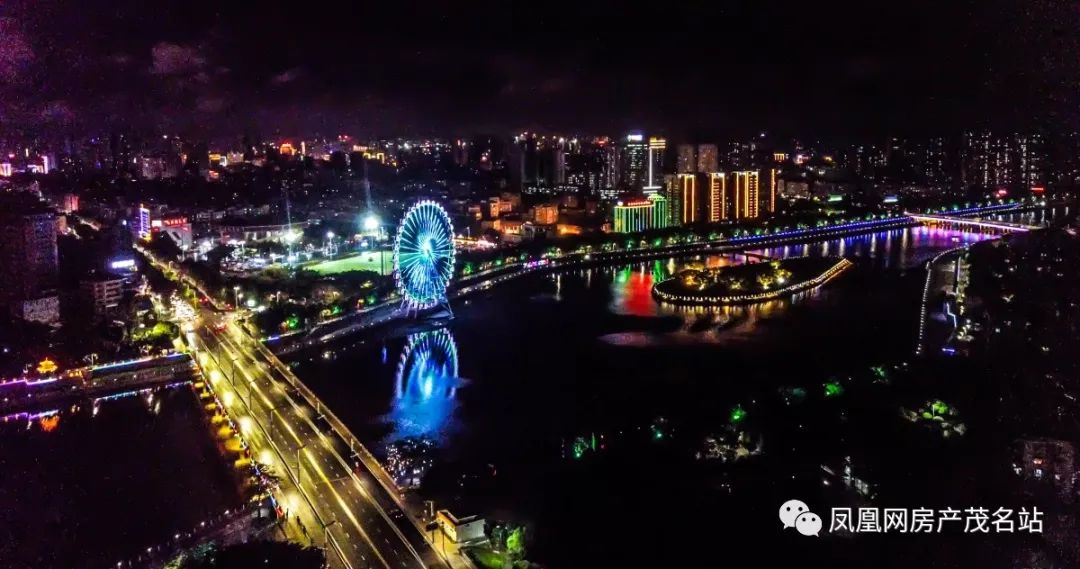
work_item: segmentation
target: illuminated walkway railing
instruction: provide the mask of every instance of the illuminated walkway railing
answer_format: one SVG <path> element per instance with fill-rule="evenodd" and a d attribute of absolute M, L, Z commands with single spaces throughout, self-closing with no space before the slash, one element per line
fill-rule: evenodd
<path fill-rule="evenodd" d="M 982 229 L 990 229 L 1008 232 L 1026 232 L 1039 227 L 1033 226 L 996 221 L 988 221 L 977 219 L 939 215 L 909 214 L 909 217 L 914 220 L 925 223 L 940 223 L 981 228 Z"/>
<path fill-rule="evenodd" d="M 940 253 L 927 262 L 926 267 L 927 273 L 920 307 L 919 326 L 915 351 L 915 355 L 922 355 L 925 349 L 925 335 L 930 302 L 931 287 L 934 276 L 934 266 L 947 256 L 954 255 L 965 250 L 969 247 L 967 245 L 947 250 Z"/>

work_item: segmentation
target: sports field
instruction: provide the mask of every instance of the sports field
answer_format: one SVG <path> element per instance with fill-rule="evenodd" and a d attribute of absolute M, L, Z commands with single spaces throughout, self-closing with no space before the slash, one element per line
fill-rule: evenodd
<path fill-rule="evenodd" d="M 305 267 L 305 269 L 313 271 L 323 275 L 331 275 L 354 271 L 359 271 L 363 270 L 372 271 L 382 274 L 390 274 L 392 270 L 392 251 L 373 251 L 360 253 L 349 257 L 316 263 Z"/>

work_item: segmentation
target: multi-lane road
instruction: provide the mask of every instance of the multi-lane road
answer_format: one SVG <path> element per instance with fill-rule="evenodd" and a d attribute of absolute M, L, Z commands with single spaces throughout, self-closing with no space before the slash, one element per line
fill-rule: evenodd
<path fill-rule="evenodd" d="M 204 313 L 205 323 L 188 336 L 217 393 L 251 445 L 254 457 L 272 468 L 286 483 L 285 507 L 298 517 L 314 544 L 326 547 L 328 557 L 335 566 L 359 569 L 368 567 L 392 569 L 447 567 L 403 509 L 371 456 L 354 441 L 350 445 L 330 424 L 320 403 L 309 404 L 311 393 L 303 394 L 292 373 L 231 322 L 218 315 Z"/>

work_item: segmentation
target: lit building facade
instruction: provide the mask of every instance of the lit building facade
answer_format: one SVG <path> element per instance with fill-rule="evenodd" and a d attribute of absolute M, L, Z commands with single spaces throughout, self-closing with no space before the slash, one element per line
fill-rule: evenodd
<path fill-rule="evenodd" d="M 692 224 L 701 221 L 698 211 L 699 206 L 698 199 L 697 176 L 694 174 L 678 174 L 676 180 L 675 194 L 677 197 L 677 207 L 674 208 L 674 218 L 678 225 Z"/>
<path fill-rule="evenodd" d="M 709 183 L 708 188 L 708 213 L 707 220 L 710 222 L 719 222 L 728 218 L 727 195 L 727 179 L 725 174 L 721 172 L 712 172 L 708 174 Z"/>
<path fill-rule="evenodd" d="M 642 189 L 646 183 L 648 152 L 648 147 L 642 134 L 631 134 L 626 137 L 626 141 L 621 153 L 619 182 L 632 190 Z"/>
<path fill-rule="evenodd" d="M 733 173 L 734 183 L 734 219 L 752 219 L 759 217 L 759 173 L 755 171 L 737 171 Z"/>
<path fill-rule="evenodd" d="M 554 204 L 541 204 L 534 207 L 534 220 L 536 224 L 545 225 L 552 225 L 557 223 L 558 219 L 558 206 Z"/>
<path fill-rule="evenodd" d="M 668 200 L 657 192 L 644 198 L 635 198 L 617 202 L 613 210 L 613 232 L 618 233 L 632 233 L 668 227 L 668 222 L 670 214 L 668 210 Z"/>
<path fill-rule="evenodd" d="M 648 145 L 647 174 L 646 183 L 643 189 L 648 194 L 655 193 L 662 189 L 661 183 L 663 179 L 663 175 L 664 155 L 666 151 L 666 139 L 657 137 L 650 137 Z"/>
<path fill-rule="evenodd" d="M 150 211 L 146 208 L 141 206 L 136 209 L 135 214 L 132 219 L 131 231 L 134 239 L 145 240 L 149 240 L 151 236 L 151 226 Z"/>
<path fill-rule="evenodd" d="M 772 167 L 769 171 L 769 186 L 767 198 L 767 209 L 768 213 L 772 214 L 776 212 L 777 184 L 778 169 Z"/>

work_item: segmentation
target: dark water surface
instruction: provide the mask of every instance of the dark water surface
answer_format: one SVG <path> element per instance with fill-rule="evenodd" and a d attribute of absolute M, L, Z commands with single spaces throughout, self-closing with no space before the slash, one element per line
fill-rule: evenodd
<path fill-rule="evenodd" d="M 0 423 L 0 537 L 0 567 L 115 567 L 118 560 L 134 558 L 142 549 L 168 541 L 176 532 L 190 530 L 203 520 L 239 505 L 238 491 L 227 466 L 215 445 L 198 401 L 188 386 L 177 387 L 98 403 L 65 407 L 34 416 L 10 416 Z"/>
<path fill-rule="evenodd" d="M 554 567 L 609 567 L 724 566 L 734 563 L 811 563 L 803 566 L 993 566 L 1002 559 L 994 543 L 967 536 L 807 538 L 781 528 L 776 509 L 787 499 L 800 498 L 815 507 L 829 525 L 828 508 L 866 504 L 911 508 L 934 504 L 970 507 L 1007 472 L 1008 449 L 993 448 L 981 431 L 949 440 L 900 418 L 900 410 L 940 396 L 975 415 L 974 375 L 961 364 L 939 366 L 899 385 L 878 386 L 865 379 L 869 365 L 910 361 L 917 333 L 925 261 L 940 252 L 987 236 L 943 229 L 913 228 L 800 246 L 787 246 L 756 251 L 771 256 L 832 255 L 856 260 L 856 268 L 824 288 L 783 300 L 739 308 L 691 309 L 660 305 L 651 297 L 651 286 L 688 263 L 712 265 L 745 262 L 741 256 L 675 259 L 522 279 L 455 306 L 456 318 L 444 329 L 424 334 L 419 326 L 356 337 L 325 352 L 298 356 L 298 373 L 375 450 L 407 436 L 428 436 L 439 443 L 439 459 L 425 481 L 423 493 L 463 514 L 475 513 L 530 524 L 530 558 Z M 706 436 L 732 441 L 741 435 L 754 455 L 732 462 L 703 459 Z M 845 384 L 844 395 L 826 398 L 823 384 L 832 378 Z M 870 489 L 862 493 L 842 480 L 845 467 Z M 736 406 L 746 417 L 730 428 Z M 793 401 L 784 396 L 797 387 L 805 391 Z M 755 549 L 752 543 L 776 543 L 777 548 Z M 572 444 L 580 437 L 579 459 Z"/>

